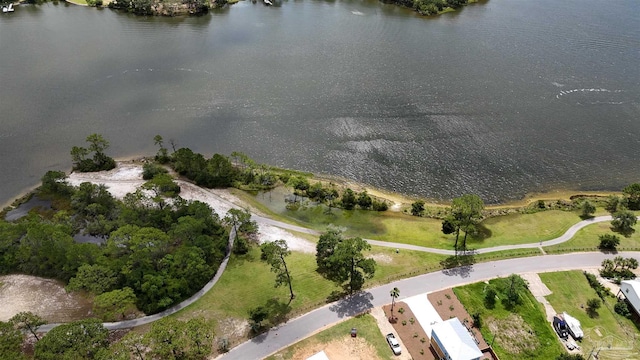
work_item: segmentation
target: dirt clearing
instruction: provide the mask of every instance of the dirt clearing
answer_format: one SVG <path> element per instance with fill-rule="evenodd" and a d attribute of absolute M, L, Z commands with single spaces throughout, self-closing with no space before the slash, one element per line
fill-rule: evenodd
<path fill-rule="evenodd" d="M 83 319 L 91 315 L 92 304 L 88 299 L 77 293 L 67 293 L 60 281 L 25 275 L 8 275 L 0 277 L 0 316 L 0 321 L 6 321 L 21 311 L 29 311 L 42 317 L 49 322 L 66 322 Z"/>

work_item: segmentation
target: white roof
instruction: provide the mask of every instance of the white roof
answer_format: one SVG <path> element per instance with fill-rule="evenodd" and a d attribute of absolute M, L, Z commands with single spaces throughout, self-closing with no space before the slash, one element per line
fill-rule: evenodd
<path fill-rule="evenodd" d="M 305 360 L 329 360 L 329 359 L 325 353 L 324 351 L 320 351 L 320 352 L 315 354 Z"/>
<path fill-rule="evenodd" d="M 434 324 L 442 322 L 442 319 L 425 294 L 421 294 L 406 299 L 402 301 L 407 304 L 418 322 L 424 330 L 427 335 L 431 338 L 431 329 Z"/>
<path fill-rule="evenodd" d="M 584 334 L 581 328 L 581 324 L 579 320 L 571 316 L 565 312 L 563 312 L 563 316 L 573 335 L 580 338 L 584 336 Z"/>
<path fill-rule="evenodd" d="M 621 282 L 620 289 L 631 304 L 640 315 L 640 281 L 636 280 L 625 280 Z"/>
<path fill-rule="evenodd" d="M 483 355 L 476 343 L 469 333 L 466 327 L 462 324 L 458 318 L 453 318 L 444 322 L 432 325 L 432 336 L 435 336 L 443 347 L 442 350 L 446 351 L 451 358 L 451 360 L 465 360 L 478 359 Z"/>

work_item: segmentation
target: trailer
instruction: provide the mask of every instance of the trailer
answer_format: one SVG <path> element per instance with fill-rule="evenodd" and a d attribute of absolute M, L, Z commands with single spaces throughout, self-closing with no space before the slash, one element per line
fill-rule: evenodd
<path fill-rule="evenodd" d="M 579 340 L 583 338 L 584 334 L 581 328 L 581 324 L 579 320 L 569 315 L 565 312 L 563 312 L 563 317 L 568 327 L 568 330 L 570 334 L 575 340 Z"/>

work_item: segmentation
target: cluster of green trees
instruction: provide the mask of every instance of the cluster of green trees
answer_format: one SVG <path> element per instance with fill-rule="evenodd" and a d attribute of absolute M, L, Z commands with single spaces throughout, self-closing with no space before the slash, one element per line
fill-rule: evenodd
<path fill-rule="evenodd" d="M 465 194 L 460 197 L 453 199 L 450 215 L 446 216 L 442 223 L 442 233 L 449 234 L 455 233 L 456 236 L 454 246 L 455 251 L 461 249 L 466 252 L 467 247 L 466 245 L 468 234 L 475 235 L 480 227 L 478 227 L 483 216 L 484 203 L 478 195 L 472 194 Z M 458 246 L 460 231 L 464 232 L 462 244 L 460 248 Z"/>
<path fill-rule="evenodd" d="M 331 228 L 320 236 L 316 249 L 316 260 L 319 272 L 326 278 L 345 288 L 350 294 L 362 288 L 366 279 L 370 279 L 375 274 L 376 264 L 375 260 L 365 257 L 363 251 L 371 250 L 371 246 L 364 240 L 358 237 L 354 238 L 344 238 L 340 230 Z"/>
<path fill-rule="evenodd" d="M 612 225 L 612 230 L 628 237 L 635 232 L 634 226 L 637 224 L 637 218 L 633 211 L 640 210 L 640 183 L 633 183 L 623 189 L 623 196 L 617 196 L 613 195 L 608 197 L 604 208 L 612 215 L 613 219 L 611 223 Z"/>
<path fill-rule="evenodd" d="M 417 11 L 423 15 L 433 15 L 437 14 L 447 8 L 451 8 L 456 9 L 468 3 L 468 0 L 391 0 L 390 2 L 406 7 L 411 8 Z"/>
<path fill-rule="evenodd" d="M 384 201 L 373 198 L 364 190 L 358 193 L 349 188 L 344 189 L 341 194 L 333 184 L 325 185 L 321 182 L 316 182 L 311 184 L 307 178 L 302 176 L 291 176 L 286 183 L 287 186 L 292 188 L 294 196 L 289 202 L 287 208 L 293 210 L 298 208 L 301 201 L 298 197 L 303 197 L 320 204 L 324 204 L 330 208 L 337 207 L 346 210 L 353 210 L 357 208 L 364 210 L 385 211 L 388 209 L 388 204 Z"/>
<path fill-rule="evenodd" d="M 78 187 L 68 186 L 63 172 L 49 172 L 44 176 L 40 194 L 44 197 L 55 197 L 65 210 L 42 214 L 32 214 L 14 223 L 0 221 L 0 274 L 18 272 L 68 281 L 69 290 L 84 290 L 96 295 L 96 311 L 106 320 L 117 320 L 135 311 L 136 307 L 146 313 L 158 312 L 192 295 L 211 279 L 226 253 L 228 241 L 228 233 L 222 222 L 207 204 L 197 201 L 186 201 L 178 197 L 169 200 L 164 197 L 167 193 L 173 194 L 177 189 L 165 189 L 164 179 L 158 183 L 152 179 L 143 186 L 147 191 L 140 190 L 125 196 L 123 202 L 113 198 L 104 185 L 83 183 Z M 104 244 L 78 243 L 72 238 L 80 232 L 104 238 Z"/>
<path fill-rule="evenodd" d="M 610 278 L 626 280 L 630 279 L 634 279 L 636 277 L 632 270 L 637 269 L 639 264 L 638 260 L 632 257 L 628 258 L 624 258 L 621 256 L 616 256 L 613 260 L 609 259 L 605 259 L 601 264 L 600 275 L 605 278 Z"/>
<path fill-rule="evenodd" d="M 112 345 L 109 341 L 109 332 L 98 319 L 87 319 L 63 324 L 54 328 L 41 338 L 37 336 L 36 328 L 46 323 L 43 319 L 31 313 L 19 313 L 7 322 L 0 322 L 0 358 L 16 360 L 28 358 L 22 351 L 22 343 L 27 333 L 32 334 L 36 340 L 34 347 L 34 358 L 44 360 L 77 359 L 118 360 L 141 359 L 205 359 L 212 353 L 214 334 L 212 325 L 202 318 L 194 318 L 187 321 L 182 321 L 171 318 L 165 318 L 152 324 L 150 331 L 143 335 L 137 332 L 130 332 Z"/>
<path fill-rule="evenodd" d="M 304 197 L 312 201 L 326 205 L 330 208 L 337 207 L 347 210 L 352 210 L 357 208 L 365 210 L 385 211 L 389 208 L 387 203 L 371 197 L 366 190 L 358 193 L 349 188 L 344 189 L 341 193 L 333 184 L 325 185 L 321 182 L 310 183 L 306 175 L 296 172 L 272 168 L 263 164 L 257 163 L 241 152 L 234 152 L 228 157 L 215 153 L 209 160 L 203 155 L 186 148 L 175 149 L 175 143 L 172 142 L 173 153 L 169 154 L 169 149 L 165 147 L 163 139 L 160 135 L 155 135 L 154 143 L 160 147 L 154 159 L 161 164 L 168 164 L 178 173 L 193 181 L 198 185 L 210 188 L 234 187 L 244 190 L 270 190 L 280 183 L 293 189 L 293 197 L 289 202 L 288 209 L 298 209 Z M 145 179 L 164 171 L 162 167 L 155 164 L 145 164 L 143 175 Z"/>
<path fill-rule="evenodd" d="M 83 147 L 75 146 L 72 147 L 71 154 L 73 162 L 73 169 L 82 172 L 92 172 L 110 170 L 116 167 L 115 160 L 105 154 L 105 150 L 109 147 L 109 143 L 102 135 L 96 134 L 91 134 L 86 138 L 86 142 L 90 144 L 87 148 Z"/>
<path fill-rule="evenodd" d="M 528 284 L 523 278 L 516 274 L 512 274 L 508 278 L 497 281 L 497 286 L 495 287 L 489 284 L 486 285 L 484 292 L 484 299 L 483 299 L 485 307 L 489 309 L 493 309 L 498 298 L 502 300 L 504 308 L 511 309 L 522 303 L 522 292 L 528 290 Z"/>
<path fill-rule="evenodd" d="M 204 14 L 208 12 L 210 5 L 208 0 L 180 0 L 172 1 L 150 0 L 115 0 L 109 3 L 108 8 L 124 10 L 139 15 L 163 15 L 172 16 L 186 13 L 191 14 Z M 225 0 L 223 4 L 227 4 Z"/>

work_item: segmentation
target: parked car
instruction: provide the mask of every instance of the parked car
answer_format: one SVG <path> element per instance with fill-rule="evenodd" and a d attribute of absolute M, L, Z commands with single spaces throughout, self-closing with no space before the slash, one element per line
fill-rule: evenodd
<path fill-rule="evenodd" d="M 401 353 L 401 349 L 400 345 L 398 341 L 393 333 L 390 333 L 386 335 L 386 337 L 387 341 L 395 355 L 400 355 Z"/>
<path fill-rule="evenodd" d="M 568 338 L 569 334 L 569 330 L 567 324 L 560 314 L 559 316 L 554 316 L 553 321 L 553 326 L 559 337 L 565 340 Z"/>

